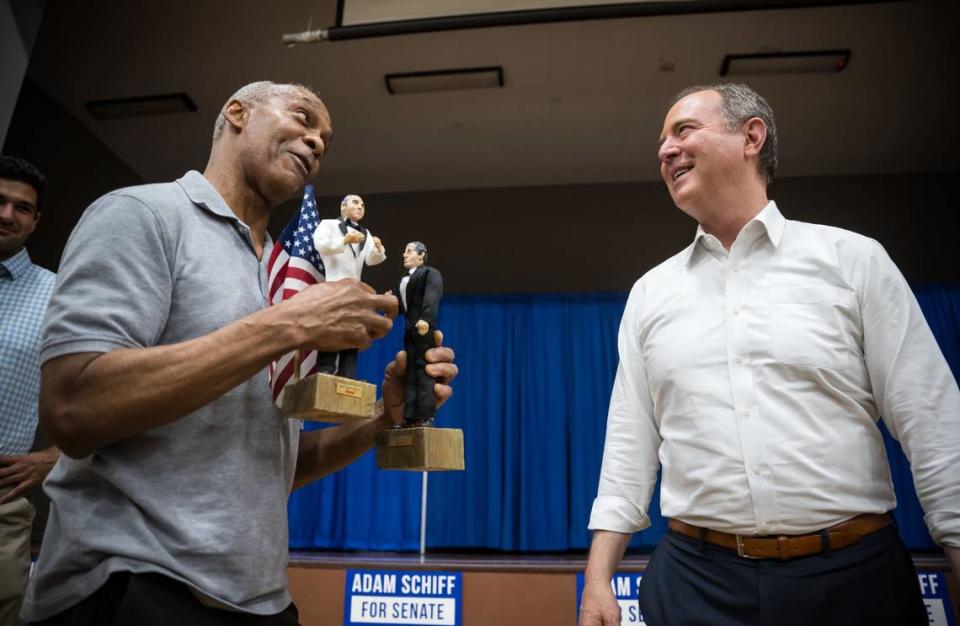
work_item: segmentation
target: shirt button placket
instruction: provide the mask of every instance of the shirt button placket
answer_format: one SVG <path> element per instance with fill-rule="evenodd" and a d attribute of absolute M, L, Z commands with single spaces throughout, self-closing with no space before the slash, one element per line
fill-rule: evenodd
<path fill-rule="evenodd" d="M 731 380 L 732 397 L 744 467 L 755 519 L 758 523 L 770 519 L 773 513 L 770 504 L 771 493 L 768 472 L 764 471 L 765 462 L 764 445 L 760 429 L 752 418 L 755 402 L 755 383 L 749 361 L 749 338 L 748 333 L 750 317 L 747 300 L 747 274 L 738 255 L 738 249 L 731 250 L 730 268 L 727 277 L 727 300 L 732 307 L 733 315 L 728 317 L 728 364 Z"/>

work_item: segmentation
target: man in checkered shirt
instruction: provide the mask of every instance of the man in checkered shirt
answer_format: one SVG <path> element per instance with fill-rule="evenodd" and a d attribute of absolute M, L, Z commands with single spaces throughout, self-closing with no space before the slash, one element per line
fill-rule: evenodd
<path fill-rule="evenodd" d="M 32 164 L 14 157 L 0 156 L 0 626 L 23 624 L 18 615 L 28 577 L 31 527 L 35 510 L 27 498 L 28 490 L 40 484 L 60 456 L 56 447 L 30 453 L 37 424 L 37 403 L 39 384 L 38 346 L 46 307 L 55 282 L 55 274 L 32 263 L 24 244 L 36 227 L 41 215 L 38 202 L 45 183 L 43 175 Z"/>

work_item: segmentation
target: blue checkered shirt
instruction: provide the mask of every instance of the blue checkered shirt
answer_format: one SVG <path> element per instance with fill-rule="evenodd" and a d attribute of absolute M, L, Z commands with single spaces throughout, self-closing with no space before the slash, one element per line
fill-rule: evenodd
<path fill-rule="evenodd" d="M 32 263 L 26 249 L 21 249 L 17 254 L 0 263 L 0 455 L 19 455 L 28 452 L 32 446 L 37 422 L 37 403 L 40 378 L 38 348 L 46 307 L 53 289 L 56 275 Z"/>

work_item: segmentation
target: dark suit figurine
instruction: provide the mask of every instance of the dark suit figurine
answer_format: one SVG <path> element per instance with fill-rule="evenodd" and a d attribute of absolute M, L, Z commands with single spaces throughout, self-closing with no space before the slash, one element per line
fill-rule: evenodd
<path fill-rule="evenodd" d="M 443 290 L 442 277 L 439 271 L 424 264 L 427 254 L 427 247 L 421 242 L 412 242 L 407 245 L 403 254 L 403 265 L 409 271 L 401 279 L 398 290 L 401 314 L 406 318 L 404 338 L 408 369 L 404 416 L 407 425 L 432 425 L 436 409 L 436 398 L 434 392 L 434 379 L 426 374 L 426 351 L 436 345 L 434 330 L 439 303 Z"/>

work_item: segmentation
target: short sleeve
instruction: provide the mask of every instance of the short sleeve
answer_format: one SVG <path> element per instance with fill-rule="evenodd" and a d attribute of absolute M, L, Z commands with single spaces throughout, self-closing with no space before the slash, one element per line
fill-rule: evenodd
<path fill-rule="evenodd" d="M 157 212 L 137 197 L 120 193 L 113 193 L 99 199 L 87 209 L 69 239 L 60 266 L 55 287 L 48 306 L 40 348 L 40 364 L 63 355 L 84 352 L 108 352 L 118 348 L 134 348 L 154 345 L 164 329 L 169 311 L 173 281 L 172 248 L 165 240 L 166 234 Z"/>

